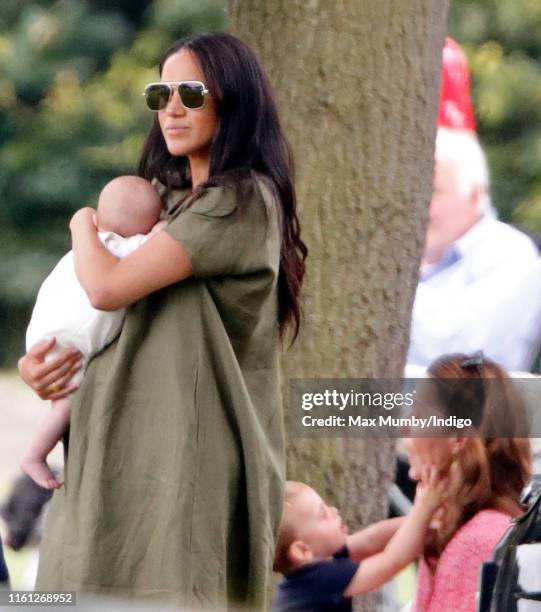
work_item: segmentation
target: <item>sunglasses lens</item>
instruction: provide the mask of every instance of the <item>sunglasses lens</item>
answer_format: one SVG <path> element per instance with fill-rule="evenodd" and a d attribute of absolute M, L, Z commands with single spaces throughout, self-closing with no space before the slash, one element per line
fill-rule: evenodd
<path fill-rule="evenodd" d="M 153 111 L 163 110 L 166 107 L 170 97 L 170 89 L 168 85 L 164 84 L 153 84 L 148 86 L 145 91 L 145 97 L 148 108 Z"/>
<path fill-rule="evenodd" d="M 179 93 L 181 100 L 185 107 L 192 109 L 201 108 L 204 104 L 205 97 L 203 84 L 198 82 L 183 82 L 179 87 Z"/>

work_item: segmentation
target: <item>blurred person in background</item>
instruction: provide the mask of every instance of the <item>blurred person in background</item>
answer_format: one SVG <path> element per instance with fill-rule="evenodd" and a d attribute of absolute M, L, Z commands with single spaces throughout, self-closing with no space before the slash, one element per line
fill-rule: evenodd
<path fill-rule="evenodd" d="M 0 539 L 0 589 L 9 589 L 9 576 L 7 567 L 5 562 L 3 550 L 3 546 L 1 536 Z"/>
<path fill-rule="evenodd" d="M 438 402 L 427 406 L 429 413 L 445 418 L 464 413 L 472 419 L 472 430 L 437 431 L 440 437 L 412 437 L 405 440 L 411 465 L 410 476 L 419 481 L 423 466 L 434 465 L 450 479 L 447 499 L 443 511 L 432 523 L 425 542 L 424 551 L 417 574 L 417 588 L 411 612 L 475 612 L 480 566 L 491 558 L 494 549 L 514 518 L 520 517 L 524 510 L 520 503 L 521 494 L 531 475 L 530 441 L 523 437 L 525 429 L 525 415 L 520 397 L 507 373 L 500 366 L 478 354 L 473 356 L 458 354 L 444 356 L 429 366 L 429 378 L 435 379 Z M 488 434 L 500 433 L 510 437 L 484 437 Z"/>
<path fill-rule="evenodd" d="M 452 352 L 470 352 L 481 349 L 491 358 L 510 370 L 529 370 L 537 353 L 541 336 L 541 264 L 536 246 L 524 233 L 497 220 L 495 211 L 491 204 L 489 190 L 489 176 L 485 157 L 476 135 L 469 89 L 469 73 L 466 60 L 459 46 L 448 38 L 443 53 L 442 88 L 435 151 L 435 167 L 434 190 L 429 210 L 429 219 L 418 287 L 413 308 L 408 365 L 427 366 L 440 355 Z"/>
<path fill-rule="evenodd" d="M 3 521 L 5 529 L 3 533 L 5 544 L 15 551 L 19 551 L 26 546 L 34 544 L 40 540 L 42 527 L 41 520 L 44 508 L 51 498 L 53 492 L 38 485 L 27 474 L 22 474 L 15 479 L 12 485 L 11 490 L 6 500 L 0 508 L 0 517 Z M 58 473 L 57 469 L 53 468 L 54 474 Z"/>
<path fill-rule="evenodd" d="M 33 590 L 35 582 L 38 564 L 38 548 L 43 528 L 43 521 L 47 506 L 53 491 L 40 487 L 27 474 L 22 474 L 14 480 L 7 498 L 0 508 L 0 516 L 2 524 L 2 535 L 6 546 L 17 553 L 22 552 L 22 556 L 17 560 L 17 571 L 15 575 L 12 571 L 12 582 L 16 582 L 16 589 Z M 57 469 L 53 467 L 54 473 L 58 473 Z"/>

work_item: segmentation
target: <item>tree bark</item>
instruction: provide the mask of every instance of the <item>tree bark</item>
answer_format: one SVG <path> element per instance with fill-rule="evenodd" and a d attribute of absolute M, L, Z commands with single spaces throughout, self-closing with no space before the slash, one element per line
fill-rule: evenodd
<path fill-rule="evenodd" d="M 308 271 L 303 294 L 304 324 L 295 346 L 286 353 L 283 364 L 286 399 L 288 379 L 301 377 L 398 378 L 402 375 L 408 343 L 411 311 L 417 280 L 432 184 L 434 143 L 443 45 L 447 12 L 447 0 L 414 0 L 407 2 L 376 0 L 228 0 L 232 31 L 256 50 L 276 90 L 281 116 L 296 159 L 296 183 L 303 237 L 309 248 Z M 354 529 L 385 517 L 387 490 L 394 473 L 394 445 L 391 440 L 327 439 L 290 439 L 288 446 L 288 477 L 309 483 L 324 497 L 333 501 Z M 374 599 L 367 600 L 362 609 L 375 609 Z"/>

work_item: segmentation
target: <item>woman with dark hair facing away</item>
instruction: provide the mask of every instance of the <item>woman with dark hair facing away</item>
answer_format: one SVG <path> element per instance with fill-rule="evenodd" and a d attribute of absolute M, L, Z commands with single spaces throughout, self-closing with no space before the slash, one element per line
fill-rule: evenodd
<path fill-rule="evenodd" d="M 509 526 L 510 521 L 524 513 L 520 503 L 521 493 L 530 476 L 531 468 L 530 445 L 527 436 L 526 419 L 521 399 L 511 379 L 501 367 L 479 354 L 471 356 L 455 354 L 442 357 L 429 366 L 428 374 L 435 383 L 436 410 L 443 419 L 453 416 L 472 419 L 472 429 L 463 435 L 450 432 L 444 437 L 411 437 L 406 442 L 411 465 L 410 476 L 419 481 L 423 465 L 434 465 L 450 479 L 448 497 L 442 513 L 433 522 L 425 540 L 424 553 L 419 566 L 416 594 L 411 612 L 475 612 L 480 570 L 483 562 L 490 560 L 495 547 Z"/>
<path fill-rule="evenodd" d="M 285 457 L 279 371 L 279 342 L 290 326 L 293 338 L 298 334 L 300 315 L 299 296 L 307 250 L 300 238 L 290 156 L 266 74 L 249 48 L 233 36 L 223 33 L 195 35 L 177 42 L 165 53 L 160 65 L 160 80 L 145 89 L 146 104 L 156 114 L 141 156 L 140 175 L 154 182 L 162 198 L 167 226 L 128 257 L 118 261 L 100 245 L 89 207 L 76 212 L 70 223 L 77 276 L 95 308 L 108 310 L 128 308 L 121 335 L 91 361 L 74 400 L 64 488 L 55 493 L 43 540 L 37 589 L 73 590 L 131 597 L 157 597 L 189 609 L 227 606 L 264 608 L 283 496 Z M 53 342 L 42 343 L 19 361 L 22 376 L 45 400 L 73 392 L 70 380 L 77 357 L 66 351 L 50 362 L 44 359 Z"/>

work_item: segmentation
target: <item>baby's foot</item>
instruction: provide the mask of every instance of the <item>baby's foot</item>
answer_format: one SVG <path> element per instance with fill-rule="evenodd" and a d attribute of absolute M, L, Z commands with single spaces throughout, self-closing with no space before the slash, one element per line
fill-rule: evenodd
<path fill-rule="evenodd" d="M 63 481 L 58 480 L 55 475 L 48 466 L 46 462 L 29 458 L 23 458 L 20 465 L 22 470 L 36 482 L 40 486 L 46 489 L 57 489 L 61 487 L 63 483 Z"/>

